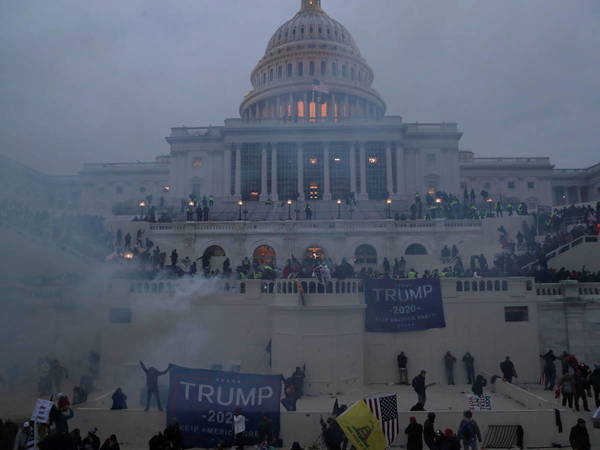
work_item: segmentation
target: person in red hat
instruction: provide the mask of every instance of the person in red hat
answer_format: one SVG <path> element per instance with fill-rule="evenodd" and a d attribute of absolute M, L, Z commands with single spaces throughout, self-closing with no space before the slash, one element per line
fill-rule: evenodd
<path fill-rule="evenodd" d="M 410 417 L 409 424 L 405 430 L 405 434 L 407 435 L 407 439 L 406 450 L 423 450 L 423 429 L 422 425 L 418 423 L 416 417 Z"/>

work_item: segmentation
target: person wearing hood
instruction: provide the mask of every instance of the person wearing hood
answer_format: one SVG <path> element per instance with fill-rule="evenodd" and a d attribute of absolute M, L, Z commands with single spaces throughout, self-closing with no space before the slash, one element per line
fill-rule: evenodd
<path fill-rule="evenodd" d="M 96 434 L 98 430 L 97 428 L 93 428 L 89 430 L 87 436 L 83 439 L 82 444 L 82 450 L 100 450 L 100 440 Z"/>
<path fill-rule="evenodd" d="M 119 386 L 113 394 L 111 398 L 113 403 L 112 402 L 111 410 L 117 410 L 128 409 L 126 399 L 127 401 L 127 396 L 123 393 L 121 388 Z"/>
<path fill-rule="evenodd" d="M 594 399 L 596 408 L 600 408 L 600 365 L 595 365 L 593 371 L 590 376 L 589 380 L 594 393 Z"/>
<path fill-rule="evenodd" d="M 427 446 L 430 450 L 437 450 L 436 441 L 436 434 L 434 425 L 436 416 L 432 411 L 427 414 L 427 418 L 424 423 L 423 434 L 424 441 Z"/>
<path fill-rule="evenodd" d="M 482 440 L 481 433 L 477 423 L 472 417 L 472 411 L 465 411 L 463 415 L 463 419 L 460 424 L 458 431 L 458 437 L 462 442 L 464 450 L 479 450 L 479 444 Z"/>
<path fill-rule="evenodd" d="M 585 420 L 581 418 L 577 420 L 577 424 L 571 428 L 569 437 L 569 441 L 573 450 L 591 450 L 591 446 L 588 432 L 585 424 Z"/>
<path fill-rule="evenodd" d="M 410 422 L 405 431 L 406 436 L 407 434 L 407 439 L 406 450 L 423 450 L 423 426 L 417 422 L 416 417 L 410 417 Z"/>

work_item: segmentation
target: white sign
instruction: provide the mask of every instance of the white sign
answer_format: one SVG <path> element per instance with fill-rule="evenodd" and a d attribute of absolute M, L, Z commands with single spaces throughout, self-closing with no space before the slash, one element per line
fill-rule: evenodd
<path fill-rule="evenodd" d="M 48 423 L 49 419 L 50 412 L 53 405 L 53 402 L 46 400 L 42 399 L 38 399 L 36 402 L 33 413 L 31 419 L 32 420 L 38 423 Z"/>

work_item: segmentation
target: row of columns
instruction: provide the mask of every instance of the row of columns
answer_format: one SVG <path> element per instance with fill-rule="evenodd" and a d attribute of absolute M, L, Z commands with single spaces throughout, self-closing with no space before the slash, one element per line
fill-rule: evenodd
<path fill-rule="evenodd" d="M 349 159 L 350 175 L 350 192 L 356 193 L 359 199 L 368 199 L 367 184 L 367 163 L 365 142 L 350 143 Z M 232 144 L 231 148 L 225 149 L 225 164 L 224 191 L 227 196 L 231 196 L 236 199 L 241 199 L 242 194 L 241 159 L 241 149 L 239 144 Z M 385 152 L 386 158 L 386 190 L 397 198 L 406 195 L 406 189 L 404 167 L 404 150 L 400 144 L 396 144 L 396 173 L 397 185 L 395 191 L 393 183 L 393 142 L 386 142 Z M 325 142 L 323 146 L 323 200 L 332 200 L 331 187 L 331 177 L 329 143 Z M 271 143 L 271 190 L 270 199 L 279 201 L 278 190 L 278 152 L 276 143 Z M 299 141 L 296 145 L 297 153 L 297 189 L 300 199 L 304 199 L 304 145 Z M 268 156 L 267 143 L 262 143 L 261 148 L 261 198 L 266 201 L 268 193 Z M 233 155 L 235 155 L 235 163 L 233 193 L 231 189 L 231 169 Z M 360 183 L 357 187 L 356 151 L 358 147 Z"/>
<path fill-rule="evenodd" d="M 572 186 L 556 186 L 553 188 L 554 196 L 554 202 L 558 205 L 562 205 L 585 202 L 589 201 L 588 196 L 588 189 L 585 187 L 570 185 Z"/>

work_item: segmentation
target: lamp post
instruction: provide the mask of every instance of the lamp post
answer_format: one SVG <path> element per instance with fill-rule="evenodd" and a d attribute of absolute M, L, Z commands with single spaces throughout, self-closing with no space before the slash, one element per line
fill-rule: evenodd
<path fill-rule="evenodd" d="M 493 212 L 493 199 L 490 197 L 486 199 L 486 201 L 488 204 L 488 215 L 491 216 L 492 216 Z"/>
<path fill-rule="evenodd" d="M 337 215 L 337 219 L 341 219 L 341 208 L 342 200 L 339 199 L 336 201 L 337 205 L 337 210 L 338 214 Z"/>
<path fill-rule="evenodd" d="M 238 206 L 238 221 L 241 221 L 242 219 L 242 208 L 243 204 L 244 204 L 242 200 L 240 200 L 237 202 Z"/>
<path fill-rule="evenodd" d="M 290 198 L 288 201 L 287 199 L 288 211 L 288 218 L 286 219 L 290 220 L 292 219 L 291 214 L 291 207 L 293 202 Z"/>
<path fill-rule="evenodd" d="M 146 205 L 147 204 L 143 201 L 141 201 L 139 202 L 140 212 L 140 219 L 143 219 L 144 213 L 144 208 Z"/>
<path fill-rule="evenodd" d="M 387 204 L 386 211 L 386 218 L 389 219 L 391 218 L 391 207 L 392 201 L 389 197 L 386 201 L 386 206 Z"/>
<path fill-rule="evenodd" d="M 443 201 L 442 198 L 438 197 L 435 198 L 436 207 L 437 205 L 435 212 L 436 210 L 436 216 L 437 216 L 437 210 L 439 209 L 441 214 L 441 205 Z M 438 218 L 436 217 L 434 217 L 434 218 Z"/>

